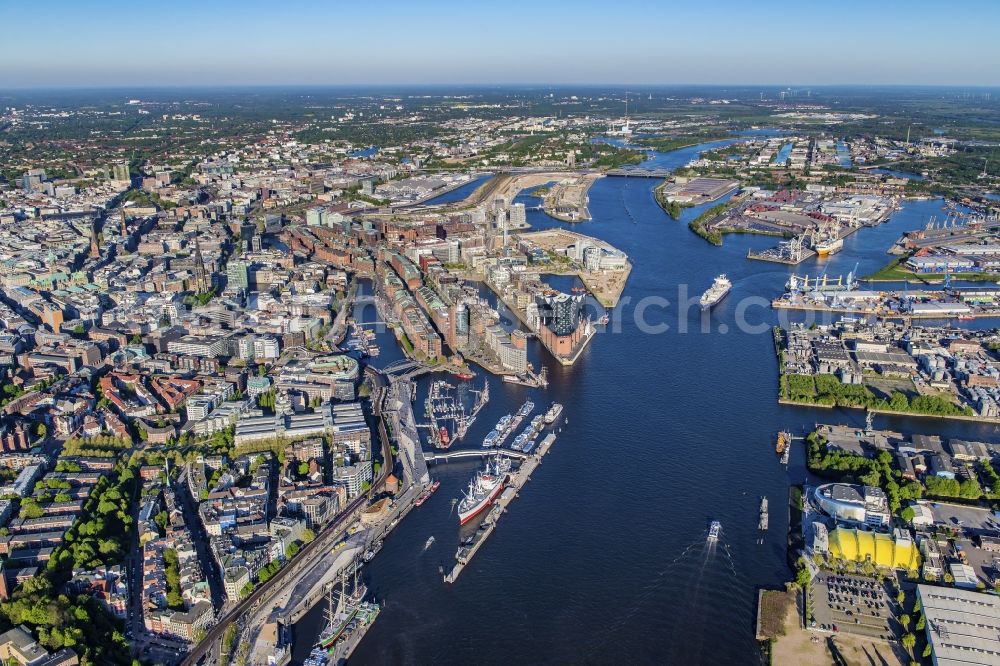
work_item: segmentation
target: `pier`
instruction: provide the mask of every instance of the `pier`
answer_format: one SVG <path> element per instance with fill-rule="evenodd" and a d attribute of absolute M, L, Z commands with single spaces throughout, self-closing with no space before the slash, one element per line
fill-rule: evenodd
<path fill-rule="evenodd" d="M 779 243 L 776 247 L 768 248 L 758 251 L 748 250 L 747 259 L 790 265 L 797 265 L 817 255 L 814 251 L 804 246 L 803 239 L 798 238 Z"/>
<path fill-rule="evenodd" d="M 531 474 L 541 462 L 542 458 L 547 454 L 556 438 L 555 433 L 549 433 L 543 440 L 534 455 L 526 456 L 516 472 L 512 473 L 508 485 L 497 500 L 484 522 L 485 528 L 479 529 L 474 536 L 471 544 L 467 546 L 461 546 L 456 554 L 456 563 L 453 569 L 443 577 L 446 583 L 454 583 L 465 567 L 473 558 L 495 529 L 500 517 L 530 478 Z M 513 457 L 519 457 L 514 452 L 502 451 Z M 485 453 L 494 453 L 491 449 Z"/>

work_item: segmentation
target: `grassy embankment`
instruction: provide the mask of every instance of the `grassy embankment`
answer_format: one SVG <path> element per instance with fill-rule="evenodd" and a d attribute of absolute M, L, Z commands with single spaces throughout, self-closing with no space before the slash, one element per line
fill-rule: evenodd
<path fill-rule="evenodd" d="M 920 274 L 907 270 L 904 265 L 909 256 L 903 256 L 894 259 L 882 268 L 863 278 L 867 281 L 877 282 L 914 281 L 926 283 L 941 283 L 945 278 L 945 274 Z M 997 281 L 1000 277 L 996 274 L 979 272 L 970 272 L 968 273 L 951 273 L 951 280 L 957 280 L 981 282 Z"/>

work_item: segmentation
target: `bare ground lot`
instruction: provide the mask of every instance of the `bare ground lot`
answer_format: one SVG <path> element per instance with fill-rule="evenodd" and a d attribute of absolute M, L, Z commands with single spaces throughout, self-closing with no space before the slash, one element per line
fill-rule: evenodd
<path fill-rule="evenodd" d="M 911 661 L 899 648 L 882 641 L 875 641 L 859 636 L 840 633 L 816 632 L 800 628 L 797 615 L 798 611 L 793 603 L 789 608 L 785 619 L 784 634 L 773 645 L 773 663 L 777 666 L 829 666 L 836 663 L 845 666 L 907 666 Z"/>

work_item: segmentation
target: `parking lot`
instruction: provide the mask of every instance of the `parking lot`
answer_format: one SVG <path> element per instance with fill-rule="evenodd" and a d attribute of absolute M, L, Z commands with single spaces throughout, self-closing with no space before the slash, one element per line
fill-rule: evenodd
<path fill-rule="evenodd" d="M 992 512 L 988 509 L 984 508 L 937 502 L 929 502 L 925 504 L 930 510 L 936 524 L 962 529 L 970 533 L 980 534 L 985 532 L 995 534 L 1000 526 Z"/>
<path fill-rule="evenodd" d="M 823 572 L 814 580 L 811 588 L 813 613 L 816 624 L 815 629 L 837 632 L 847 632 L 882 640 L 896 640 L 900 626 L 895 618 L 898 605 L 884 584 L 875 579 L 856 576 L 833 574 Z"/>

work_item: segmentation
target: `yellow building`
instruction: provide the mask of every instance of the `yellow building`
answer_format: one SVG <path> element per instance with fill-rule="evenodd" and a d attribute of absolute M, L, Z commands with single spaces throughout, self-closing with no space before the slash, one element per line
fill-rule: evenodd
<path fill-rule="evenodd" d="M 920 566 L 920 557 L 918 549 L 905 531 L 898 530 L 892 535 L 840 527 L 829 534 L 829 552 L 831 557 L 847 561 L 858 562 L 871 561 L 876 567 L 916 571 Z"/>

